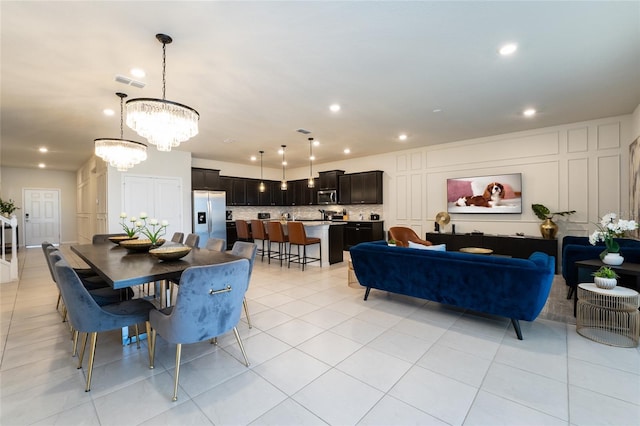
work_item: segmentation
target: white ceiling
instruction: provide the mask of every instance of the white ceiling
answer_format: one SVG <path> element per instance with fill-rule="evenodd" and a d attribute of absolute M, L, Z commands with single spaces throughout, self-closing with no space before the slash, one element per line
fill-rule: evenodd
<path fill-rule="evenodd" d="M 349 146 L 354 157 L 630 113 L 640 104 L 640 2 L 479 2 L 45 2 L 1 1 L 1 166 L 34 167 L 44 161 L 50 169 L 75 170 L 92 155 L 94 138 L 119 137 L 119 90 L 133 97 L 161 97 L 162 46 L 155 38 L 155 33 L 168 33 L 175 41 L 167 47 L 167 99 L 189 105 L 200 112 L 200 134 L 179 147 L 199 158 L 246 163 L 263 148 L 265 167 L 280 167 L 279 145 L 286 144 L 289 168 L 307 165 L 308 138 L 294 130 L 305 127 L 322 143 L 315 151 L 318 164 L 345 158 L 342 150 Z M 114 82 L 115 74 L 128 75 L 133 66 L 146 70 L 144 90 Z M 519 43 L 519 50 L 511 57 L 500 57 L 495 51 L 507 41 Z M 535 107 L 540 113 L 530 120 L 521 116 L 524 107 Z M 124 138 L 145 142 L 125 125 Z M 327 107 L 336 101 L 343 106 L 339 114 L 331 113 Z M 115 117 L 103 116 L 104 107 L 117 110 Z M 396 140 L 401 131 L 410 135 L 406 142 Z M 51 151 L 43 155 L 36 150 L 46 145 Z"/>

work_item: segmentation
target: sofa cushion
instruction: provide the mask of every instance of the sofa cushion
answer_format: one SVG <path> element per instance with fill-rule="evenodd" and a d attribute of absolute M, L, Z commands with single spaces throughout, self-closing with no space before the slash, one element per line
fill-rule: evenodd
<path fill-rule="evenodd" d="M 415 243 L 411 241 L 408 241 L 408 247 L 411 248 L 423 250 L 445 251 L 446 251 L 446 244 L 442 244 L 436 245 L 426 246 L 422 244 Z"/>

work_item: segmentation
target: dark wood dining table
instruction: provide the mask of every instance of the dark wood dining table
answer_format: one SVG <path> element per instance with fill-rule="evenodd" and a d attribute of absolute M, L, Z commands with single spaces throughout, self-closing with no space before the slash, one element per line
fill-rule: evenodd
<path fill-rule="evenodd" d="M 115 289 L 119 289 L 150 282 L 172 279 L 178 281 L 181 273 L 189 267 L 224 263 L 239 259 L 239 257 L 226 253 L 208 250 L 203 248 L 193 248 L 189 254 L 179 260 L 163 261 L 146 252 L 129 252 L 126 248 L 110 243 L 72 245 L 71 250 L 90 266 L 100 276 Z"/>

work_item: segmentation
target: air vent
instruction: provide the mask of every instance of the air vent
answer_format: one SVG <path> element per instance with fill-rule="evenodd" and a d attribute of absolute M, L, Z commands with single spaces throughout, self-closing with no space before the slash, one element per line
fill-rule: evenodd
<path fill-rule="evenodd" d="M 121 75 L 116 75 L 115 77 L 115 81 L 121 83 L 135 87 L 140 88 L 144 88 L 146 84 L 143 82 L 131 79 L 131 78 Z"/>
<path fill-rule="evenodd" d="M 301 128 L 296 130 L 298 132 L 307 135 L 305 134 L 310 134 L 311 132 L 311 131 L 304 129 Z"/>

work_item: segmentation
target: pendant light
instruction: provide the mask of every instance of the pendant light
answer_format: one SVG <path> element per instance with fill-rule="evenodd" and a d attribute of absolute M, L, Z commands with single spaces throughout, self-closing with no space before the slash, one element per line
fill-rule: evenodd
<path fill-rule="evenodd" d="M 280 188 L 282 191 L 287 190 L 287 182 L 285 176 L 285 168 L 286 164 L 285 155 L 285 151 L 286 145 L 281 145 L 282 151 L 282 166 L 283 174 L 281 183 Z"/>
<path fill-rule="evenodd" d="M 266 188 L 263 180 L 263 157 L 264 151 L 262 150 L 259 151 L 260 155 L 260 165 L 261 177 L 261 181 L 259 185 L 259 191 L 260 193 L 264 193 Z"/>
<path fill-rule="evenodd" d="M 120 139 L 112 138 L 100 138 L 94 140 L 95 155 L 101 158 L 119 171 L 125 171 L 137 164 L 147 159 L 147 146 L 138 142 L 123 139 L 123 113 L 124 99 L 127 95 L 119 92 L 115 94 L 120 98 Z"/>
<path fill-rule="evenodd" d="M 165 100 L 166 88 L 166 45 L 172 43 L 172 38 L 164 34 L 157 34 L 156 38 L 163 44 L 162 95 L 162 99 L 150 98 L 138 98 L 127 101 L 127 125 L 134 130 L 141 136 L 147 139 L 149 143 L 156 145 L 159 151 L 169 151 L 181 143 L 198 134 L 198 126 L 199 114 L 194 108 L 175 102 Z"/>
<path fill-rule="evenodd" d="M 310 172 L 308 180 L 308 188 L 314 188 L 315 186 L 315 181 L 313 175 L 312 166 L 312 162 L 314 159 L 312 150 L 312 146 L 314 138 L 310 137 L 312 138 L 308 138 L 309 142 L 309 162 Z"/>

